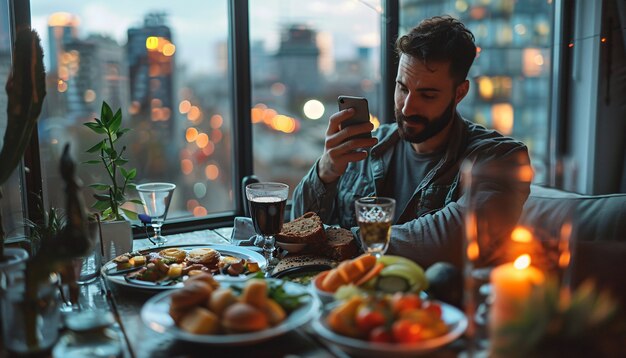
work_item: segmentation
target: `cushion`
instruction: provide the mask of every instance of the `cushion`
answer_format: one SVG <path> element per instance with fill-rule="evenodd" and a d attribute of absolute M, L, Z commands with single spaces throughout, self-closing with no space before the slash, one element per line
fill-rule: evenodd
<path fill-rule="evenodd" d="M 564 224 L 568 222 L 572 223 L 572 239 L 588 241 L 617 241 L 626 242 L 626 194 L 588 195 L 583 195 L 531 184 L 531 193 L 524 206 L 522 215 L 520 219 L 520 224 L 533 228 L 539 238 L 554 238 L 559 237 L 559 233 Z"/>

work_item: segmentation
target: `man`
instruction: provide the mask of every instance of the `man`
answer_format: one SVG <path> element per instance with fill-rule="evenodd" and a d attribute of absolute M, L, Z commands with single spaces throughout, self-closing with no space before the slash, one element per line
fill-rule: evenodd
<path fill-rule="evenodd" d="M 356 227 L 353 201 L 364 196 L 386 196 L 395 198 L 397 202 L 391 241 L 387 253 L 409 257 L 425 267 L 437 261 L 449 261 L 460 267 L 462 260 L 463 214 L 468 201 L 462 190 L 460 168 L 465 158 L 481 163 L 497 160 L 529 163 L 527 149 L 523 144 L 465 120 L 456 111 L 457 104 L 468 94 L 469 82 L 466 77 L 476 55 L 474 36 L 462 23 L 450 17 L 434 17 L 423 21 L 396 42 L 399 61 L 394 98 L 396 123 L 381 125 L 374 134 L 374 138 L 346 140 L 354 135 L 371 131 L 373 127 L 371 122 L 342 128 L 341 124 L 353 116 L 353 109 L 341 111 L 331 116 L 326 134 L 324 153 L 294 191 L 292 216 L 297 217 L 308 211 L 317 212 L 326 224 L 338 224 L 344 227 Z M 485 202 L 506 202 L 509 209 L 503 222 L 515 223 L 530 190 L 527 183 L 520 186 L 491 189 L 485 192 Z M 498 246 L 495 242 L 487 246 Z"/>

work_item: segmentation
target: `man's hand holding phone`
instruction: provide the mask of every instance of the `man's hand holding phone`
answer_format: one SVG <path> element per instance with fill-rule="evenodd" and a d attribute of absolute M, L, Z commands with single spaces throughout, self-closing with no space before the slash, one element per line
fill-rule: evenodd
<path fill-rule="evenodd" d="M 339 104 L 341 110 L 330 117 L 328 126 L 325 137 L 325 141 L 324 152 L 318 163 L 317 169 L 319 178 L 326 184 L 336 181 L 345 171 L 349 163 L 364 160 L 367 156 L 367 150 L 376 144 L 378 140 L 370 136 L 373 129 L 373 125 L 369 120 L 369 112 L 367 108 L 367 100 L 353 97 L 340 96 L 338 100 Z M 355 101 L 359 102 L 352 106 Z M 365 117 L 363 111 L 367 114 Z M 363 110 L 363 102 L 365 106 Z"/>

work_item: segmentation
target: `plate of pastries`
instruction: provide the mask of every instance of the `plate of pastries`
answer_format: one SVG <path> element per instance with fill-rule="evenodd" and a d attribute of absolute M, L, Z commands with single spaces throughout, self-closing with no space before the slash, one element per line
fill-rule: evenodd
<path fill-rule="evenodd" d="M 202 273 L 232 277 L 243 277 L 262 271 L 266 264 L 265 258 L 260 254 L 243 247 L 223 245 L 203 245 L 199 246 L 169 247 L 144 250 L 126 253 L 118 256 L 104 265 L 101 271 L 104 277 L 111 282 L 124 286 L 152 290 L 167 290 L 183 286 L 183 282 L 193 276 Z"/>
<path fill-rule="evenodd" d="M 246 279 L 223 276 L 214 276 L 204 272 L 187 279 L 181 288 L 160 293 L 147 301 L 142 308 L 141 317 L 146 326 L 158 333 L 167 334 L 184 341 L 222 346 L 254 344 L 284 334 L 308 322 L 319 314 L 320 306 L 319 300 L 304 286 L 290 282 L 272 278 L 252 278 Z"/>

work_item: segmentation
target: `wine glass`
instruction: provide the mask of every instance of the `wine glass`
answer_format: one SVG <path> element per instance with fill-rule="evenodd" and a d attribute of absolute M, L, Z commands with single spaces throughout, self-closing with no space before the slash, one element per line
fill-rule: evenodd
<path fill-rule="evenodd" d="M 154 235 L 152 239 L 155 245 L 160 246 L 164 245 L 168 240 L 161 235 L 161 228 L 165 220 L 174 190 L 177 185 L 170 183 L 160 183 L 149 183 L 137 185 L 136 187 L 144 207 L 145 212 L 151 219 L 151 225 L 154 230 Z"/>
<path fill-rule="evenodd" d="M 359 199 L 355 202 L 356 216 L 360 231 L 360 237 L 363 248 L 369 253 L 373 254 L 374 256 L 379 257 L 386 252 L 390 240 L 391 230 L 391 226 L 394 218 L 395 204 L 395 199 L 384 197 L 365 197 Z"/>
<path fill-rule="evenodd" d="M 289 190 L 289 186 L 281 183 L 265 182 L 250 184 L 246 186 L 246 194 L 255 231 L 258 235 L 263 237 L 263 248 L 267 263 L 266 274 L 269 274 L 275 265 L 277 260 L 272 257 L 275 250 L 275 235 L 281 231 L 284 218 L 284 211 Z"/>

